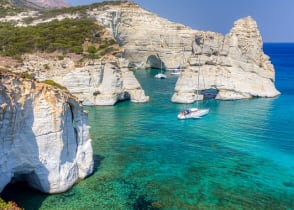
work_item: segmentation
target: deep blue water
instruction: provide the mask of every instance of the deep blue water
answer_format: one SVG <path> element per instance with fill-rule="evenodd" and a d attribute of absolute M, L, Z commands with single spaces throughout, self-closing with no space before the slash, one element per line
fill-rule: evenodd
<path fill-rule="evenodd" d="M 154 79 L 157 70 L 147 71 L 136 71 L 135 73 L 145 91 L 151 98 L 150 103 L 138 104 L 127 102 L 120 103 L 115 106 L 99 107 L 88 107 L 95 158 L 96 171 L 93 175 L 79 183 L 67 193 L 48 196 L 29 190 L 14 192 L 14 200 L 27 209 L 130 209 L 162 209 L 175 210 L 210 209 L 294 209 L 294 84 L 294 44 L 264 44 L 264 51 L 269 55 L 276 70 L 276 87 L 283 94 L 276 98 L 267 99 L 261 98 L 257 99 L 233 101 L 219 101 L 211 100 L 200 103 L 202 107 L 210 108 L 210 113 L 201 119 L 181 121 L 176 118 L 177 113 L 188 105 L 174 104 L 170 102 L 177 77 L 170 76 L 165 80 Z"/>

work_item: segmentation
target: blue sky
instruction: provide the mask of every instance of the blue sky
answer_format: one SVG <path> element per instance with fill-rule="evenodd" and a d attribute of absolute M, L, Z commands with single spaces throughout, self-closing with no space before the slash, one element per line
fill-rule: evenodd
<path fill-rule="evenodd" d="M 133 0 L 138 4 L 145 9 L 155 13 L 162 17 L 163 17 L 175 22 L 181 23 L 195 29 L 202 30 L 208 30 L 218 32 L 225 34 L 229 32 L 235 21 L 240 18 L 248 16 L 252 16 L 256 20 L 264 42 L 294 42 L 294 0 Z M 98 0 L 68 0 L 69 3 L 75 6 L 78 5 L 90 4 L 96 2 L 102 2 Z"/>

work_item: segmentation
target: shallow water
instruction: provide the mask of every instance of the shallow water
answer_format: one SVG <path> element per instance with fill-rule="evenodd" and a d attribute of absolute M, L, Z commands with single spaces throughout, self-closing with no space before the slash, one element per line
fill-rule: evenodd
<path fill-rule="evenodd" d="M 96 171 L 93 175 L 79 183 L 70 191 L 63 194 L 47 196 L 28 189 L 22 191 L 10 189 L 10 197 L 27 209 L 160 209 L 177 210 L 200 209 L 294 209 L 294 105 L 294 44 L 268 44 L 263 47 L 276 67 L 276 86 L 282 92 L 281 96 L 271 99 L 258 99 L 234 101 L 221 101 L 209 100 L 199 104 L 203 107 L 210 109 L 210 113 L 201 119 L 180 121 L 176 119 L 177 112 L 190 105 L 174 104 L 170 102 L 173 90 L 177 77 L 170 75 L 164 81 L 153 78 L 157 71 L 135 71 L 136 75 L 145 91 L 151 98 L 150 103 L 138 104 L 127 102 L 120 103 L 115 106 L 99 107 L 88 107 L 95 158 Z"/>

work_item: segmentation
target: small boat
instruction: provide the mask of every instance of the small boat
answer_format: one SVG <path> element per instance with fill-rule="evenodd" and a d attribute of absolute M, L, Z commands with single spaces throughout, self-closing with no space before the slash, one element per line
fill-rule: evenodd
<path fill-rule="evenodd" d="M 181 120 L 184 119 L 198 119 L 205 115 L 207 115 L 209 113 L 209 109 L 204 109 L 192 108 L 188 108 L 190 109 L 186 109 L 179 113 L 177 117 L 179 117 L 177 118 Z"/>
<path fill-rule="evenodd" d="M 176 69 L 172 70 L 173 71 L 169 74 L 174 75 L 179 75 L 181 73 L 181 69 Z"/>
<path fill-rule="evenodd" d="M 162 69 L 163 71 L 162 60 L 160 58 L 159 54 L 157 54 L 158 59 L 159 57 L 160 65 L 160 73 L 156 74 L 154 77 L 158 79 L 165 79 L 168 77 L 163 73 Z"/>
<path fill-rule="evenodd" d="M 178 67 L 174 68 L 169 68 L 165 70 L 171 71 L 171 73 L 169 74 L 174 75 L 179 75 L 181 72 L 183 68 L 182 69 L 182 65 L 181 63 Z"/>
<path fill-rule="evenodd" d="M 155 78 L 161 79 L 165 79 L 167 76 L 166 75 L 162 73 L 159 73 L 155 75 Z"/>
<path fill-rule="evenodd" d="M 209 109 L 199 109 L 198 106 L 198 101 L 201 100 L 203 100 L 203 98 L 201 99 L 199 97 L 199 93 L 201 89 L 200 88 L 200 78 L 199 80 L 200 75 L 201 65 L 198 65 L 199 68 L 197 78 L 197 90 L 195 99 L 197 102 L 197 106 L 193 108 L 184 109 L 184 110 L 179 113 L 178 112 L 177 118 L 181 120 L 186 119 L 198 119 L 205 115 L 207 115 L 209 113 Z M 199 60 L 200 62 L 200 59 Z"/>

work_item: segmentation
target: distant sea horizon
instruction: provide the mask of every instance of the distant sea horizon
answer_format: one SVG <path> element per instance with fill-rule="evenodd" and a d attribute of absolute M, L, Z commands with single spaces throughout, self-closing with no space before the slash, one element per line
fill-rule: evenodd
<path fill-rule="evenodd" d="M 144 104 L 138 104 L 127 101 L 119 103 L 115 106 L 93 107 L 87 107 L 89 114 L 90 131 L 93 138 L 93 144 L 95 164 L 95 173 L 86 179 L 80 182 L 67 192 L 55 195 L 45 195 L 28 188 L 13 186 L 6 188 L 2 195 L 5 199 L 14 200 L 22 207 L 29 210 L 38 209 L 48 210 L 65 209 L 77 210 L 81 209 L 122 210 L 157 209 L 170 210 L 217 209 L 294 209 L 294 65 L 294 42 L 292 43 L 264 43 L 264 51 L 268 55 L 275 68 L 276 73 L 275 84 L 281 95 L 274 98 L 260 98 L 231 101 L 208 100 L 200 103 L 201 107 L 210 108 L 210 114 L 198 120 L 177 120 L 177 113 L 186 107 L 190 107 L 195 105 L 175 104 L 170 101 L 178 77 L 167 73 L 168 78 L 164 80 L 158 80 L 153 77 L 160 70 L 137 70 L 135 74 L 146 93 L 151 97 L 151 102 Z"/>

